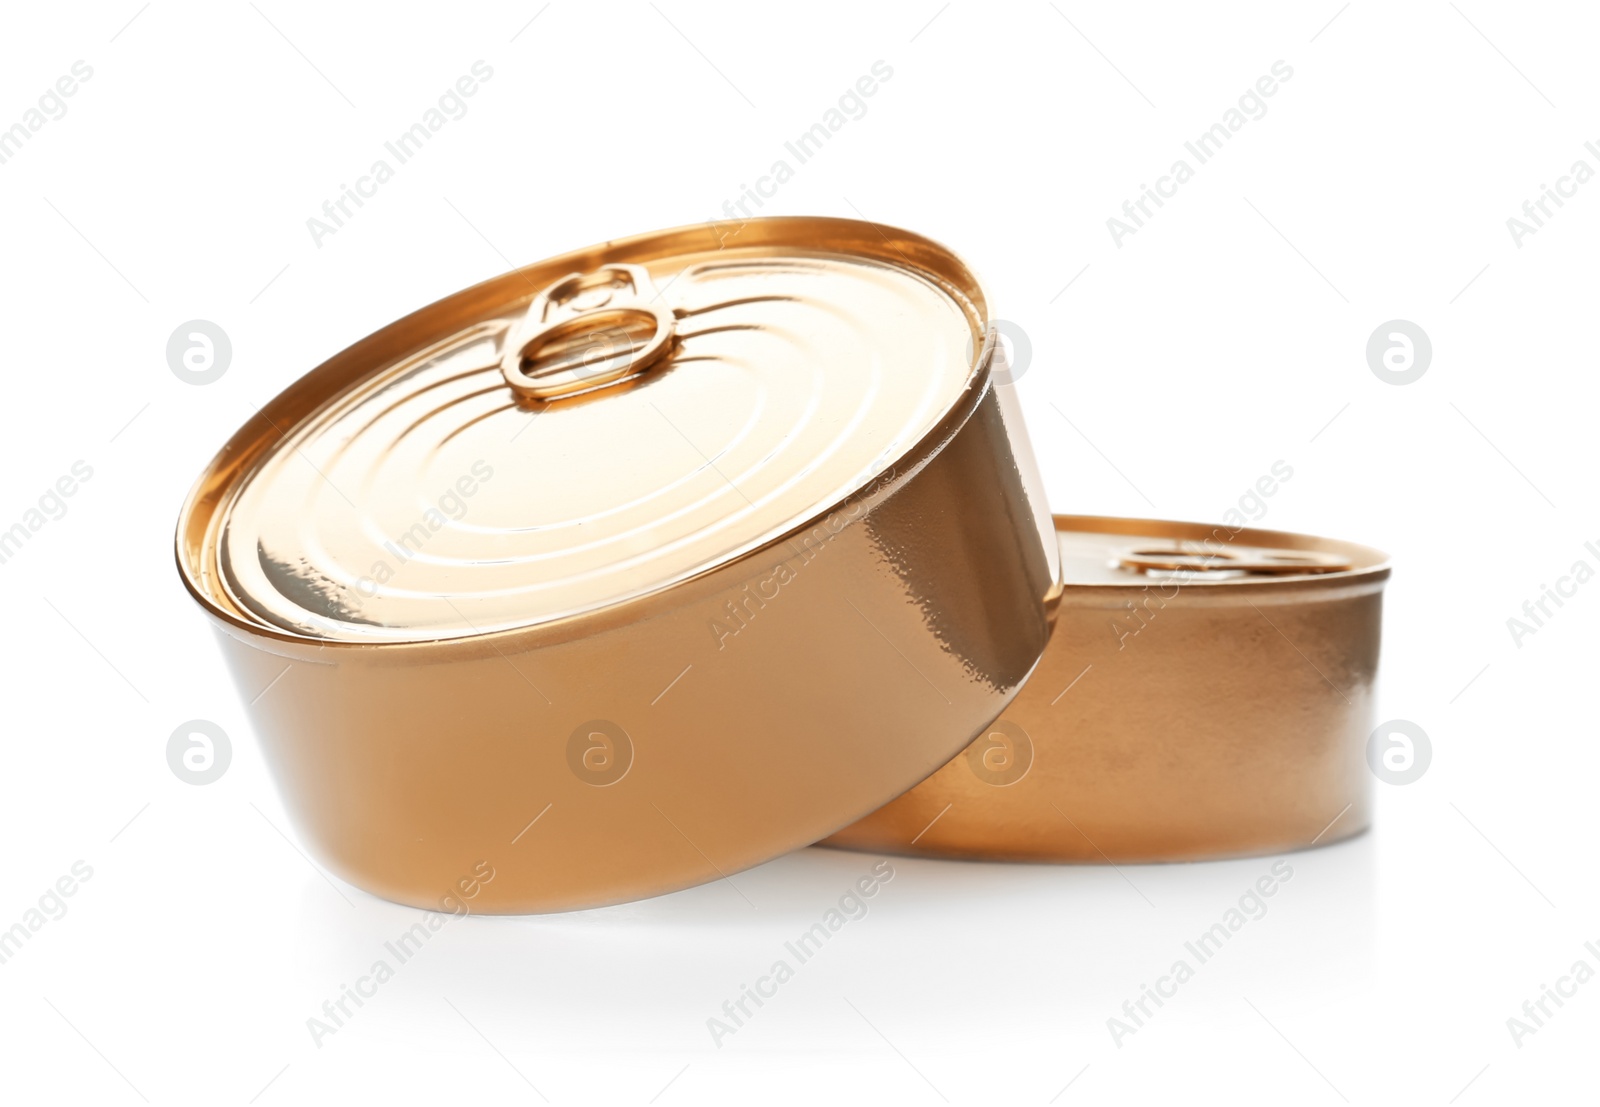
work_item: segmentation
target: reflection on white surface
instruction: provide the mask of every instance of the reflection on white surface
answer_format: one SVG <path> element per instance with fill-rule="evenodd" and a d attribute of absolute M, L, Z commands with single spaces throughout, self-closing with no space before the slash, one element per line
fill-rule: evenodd
<path fill-rule="evenodd" d="M 685 1062 L 729 1077 L 771 1055 L 819 1052 L 855 1059 L 886 1092 L 933 1091 L 902 1065 L 909 1086 L 877 1057 L 891 1041 L 947 1096 L 978 1096 L 985 1088 L 941 1070 L 941 1057 L 972 1050 L 1030 1054 L 991 1074 L 991 1089 L 1032 1097 L 1053 1095 L 1085 1064 L 1140 1066 L 1139 1047 L 1152 1042 L 1145 1059 L 1171 1054 L 1175 1042 L 1209 1026 L 1257 1019 L 1241 996 L 1265 1009 L 1332 999 L 1370 974 L 1373 949 L 1374 839 L 1367 835 L 1325 848 L 1259 859 L 1119 867 L 987 864 L 895 858 L 811 848 L 712 885 L 636 904 L 544 917 L 476 917 L 448 922 L 349 1025 L 363 1036 L 398 1022 L 471 1022 L 503 1049 L 517 1042 L 528 1067 L 572 1071 L 573 1059 L 625 1051 L 662 1052 L 664 1081 Z M 358 925 L 335 929 L 319 956 L 325 992 L 389 954 L 382 943 L 417 923 L 419 913 L 361 896 Z M 1114 1018 L 1134 1029 L 1117 1040 L 1108 1023 Z M 1181 985 L 1171 977 L 1179 961 L 1191 968 Z M 325 917 L 328 905 L 319 897 L 308 909 Z M 864 876 L 874 891 L 868 898 L 856 891 Z M 1147 992 L 1171 992 L 1158 1006 Z M 1255 889 L 1270 876 L 1270 897 Z"/>

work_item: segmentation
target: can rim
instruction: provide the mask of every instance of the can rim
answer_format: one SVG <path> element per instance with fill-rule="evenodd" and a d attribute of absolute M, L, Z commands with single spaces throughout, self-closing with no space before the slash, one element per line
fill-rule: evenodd
<path fill-rule="evenodd" d="M 1373 547 L 1324 536 L 1262 528 L 1244 527 L 1237 530 L 1224 524 L 1095 515 L 1054 514 L 1055 532 L 1101 534 L 1111 536 L 1194 539 L 1199 540 L 1224 532 L 1228 542 L 1343 554 L 1356 563 L 1350 569 L 1328 572 L 1208 579 L 1204 573 L 1192 574 L 1182 587 L 1208 590 L 1225 589 L 1230 593 L 1274 592 L 1284 589 L 1343 589 L 1355 584 L 1381 584 L 1391 576 L 1392 566 L 1389 555 Z M 1065 578 L 1066 568 L 1063 562 L 1063 590 L 1070 592 L 1144 592 L 1161 578 L 1132 576 L 1126 581 L 1072 581 Z"/>
<path fill-rule="evenodd" d="M 685 225 L 611 240 L 509 270 L 417 308 L 343 348 L 290 383 L 239 427 L 204 467 L 180 507 L 174 539 L 175 561 L 182 584 L 197 603 L 229 633 L 316 654 L 325 650 L 398 651 L 498 652 L 505 641 L 516 640 L 517 647 L 558 642 L 633 622 L 689 601 L 712 581 L 804 533 L 843 508 L 879 500 L 925 465 L 969 419 L 993 385 L 993 359 L 1000 346 L 977 275 L 964 259 L 935 240 L 891 225 L 837 217 L 788 216 L 755 218 L 738 223 L 735 235 L 755 227 L 759 236 L 778 237 L 793 230 L 873 232 L 885 251 L 866 254 L 920 273 L 957 301 L 981 329 L 982 340 L 960 395 L 926 432 L 844 497 L 826 505 L 765 542 L 707 566 L 683 579 L 665 582 L 645 592 L 586 611 L 543 622 L 459 634 L 380 641 L 359 641 L 300 634 L 245 617 L 224 604 L 201 583 L 195 562 L 204 556 L 219 509 L 264 453 L 269 429 L 280 438 L 393 359 L 384 355 L 394 344 L 412 348 L 427 337 L 426 318 L 450 307 L 502 310 L 517 301 L 502 292 L 519 280 L 538 287 L 537 272 L 594 266 L 599 258 L 710 232 L 720 243 L 719 222 Z M 966 277 L 967 287 L 956 286 L 948 276 L 913 262 L 900 247 L 940 260 Z"/>

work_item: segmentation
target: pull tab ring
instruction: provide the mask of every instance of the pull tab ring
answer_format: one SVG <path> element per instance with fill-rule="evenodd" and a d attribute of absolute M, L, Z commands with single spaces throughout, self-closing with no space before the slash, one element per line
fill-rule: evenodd
<path fill-rule="evenodd" d="M 677 319 L 671 309 L 645 299 L 652 286 L 647 270 L 637 265 L 606 265 L 588 273 L 569 274 L 539 293 L 507 338 L 501 363 L 502 376 L 519 397 L 542 402 L 575 395 L 638 377 L 659 364 L 670 349 Z"/>
<path fill-rule="evenodd" d="M 1235 550 L 1219 550 L 1189 551 L 1181 549 L 1166 550 L 1142 548 L 1126 551 L 1116 561 L 1120 568 L 1136 572 L 1191 572 L 1208 573 L 1241 572 L 1253 575 L 1282 576 L 1341 572 L 1354 568 L 1350 559 L 1319 551 L 1248 547 Z"/>

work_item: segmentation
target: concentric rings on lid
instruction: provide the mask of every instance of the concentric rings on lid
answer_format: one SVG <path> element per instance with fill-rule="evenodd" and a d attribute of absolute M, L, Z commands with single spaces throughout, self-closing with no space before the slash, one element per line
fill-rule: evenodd
<path fill-rule="evenodd" d="M 730 243 L 571 273 L 539 288 L 526 284 L 494 311 L 465 324 L 453 318 L 403 356 L 377 365 L 265 448 L 216 514 L 215 571 L 227 599 L 246 619 L 292 635 L 351 642 L 434 640 L 529 626 L 587 613 L 679 583 L 776 538 L 870 484 L 932 429 L 969 386 L 984 321 L 958 287 L 899 256 Z"/>

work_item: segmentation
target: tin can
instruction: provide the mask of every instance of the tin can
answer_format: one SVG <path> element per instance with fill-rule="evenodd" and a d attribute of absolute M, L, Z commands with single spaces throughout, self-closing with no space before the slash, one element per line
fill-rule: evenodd
<path fill-rule="evenodd" d="M 1077 862 L 1170 861 L 1273 853 L 1348 838 L 1369 826 L 1370 777 L 1364 750 L 1372 728 L 1383 588 L 1390 571 L 1385 555 L 1360 545 L 1276 531 L 1148 520 L 1055 516 L 1065 582 L 1054 635 L 1034 676 L 1001 718 L 929 780 L 824 843 L 848 848 L 926 856 Z"/>
<path fill-rule="evenodd" d="M 511 272 L 422 309 L 350 347 L 287 388 L 235 434 L 202 475 L 179 515 L 176 561 L 186 586 L 212 621 L 285 803 L 303 838 L 330 869 L 373 894 L 426 908 L 470 898 L 471 911 L 536 913 L 621 902 L 724 878 L 834 832 L 926 777 L 996 717 L 1032 670 L 1046 643 L 1060 576 L 1049 516 L 1015 401 L 991 370 L 998 349 L 981 285 L 949 250 L 912 233 L 855 221 L 790 218 L 697 226 L 614 241 Z"/>

